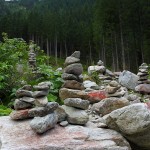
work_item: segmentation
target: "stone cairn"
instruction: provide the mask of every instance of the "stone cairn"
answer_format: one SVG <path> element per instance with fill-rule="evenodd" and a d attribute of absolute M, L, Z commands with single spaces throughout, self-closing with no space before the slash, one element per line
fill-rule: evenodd
<path fill-rule="evenodd" d="M 114 76 L 114 74 L 109 70 L 105 68 L 107 67 L 105 67 L 103 62 L 100 60 L 97 62 L 97 65 L 101 67 L 102 69 L 101 73 L 99 75 L 99 79 L 103 81 L 104 83 L 108 83 L 113 80 Z"/>
<path fill-rule="evenodd" d="M 148 79 L 148 74 L 149 76 L 148 72 L 148 68 L 149 68 L 147 64 L 145 63 L 141 64 L 141 66 L 139 68 L 139 70 L 137 75 L 139 76 L 138 84 L 149 84 L 150 82 Z"/>
<path fill-rule="evenodd" d="M 29 66 L 32 70 L 33 71 L 37 70 L 36 69 L 36 55 L 34 51 L 34 44 L 31 43 L 29 47 Z"/>
<path fill-rule="evenodd" d="M 107 94 L 107 97 L 121 97 L 125 95 L 127 91 L 128 90 L 124 87 L 121 87 L 121 86 L 118 82 L 113 80 L 114 81 L 112 81 L 107 85 L 109 86 L 106 86 L 105 90 Z"/>
<path fill-rule="evenodd" d="M 15 111 L 13 111 L 10 115 L 11 119 L 16 120 L 18 120 L 30 118 L 35 118 L 31 121 L 30 125 L 33 130 L 37 133 L 43 133 L 48 130 L 54 127 L 58 120 L 57 116 L 54 112 L 57 108 L 58 107 L 58 103 L 54 102 L 48 102 L 47 95 L 48 95 L 51 84 L 51 82 L 42 82 L 35 86 L 33 86 L 34 92 L 32 92 L 32 86 L 30 85 L 26 85 L 21 88 L 22 89 L 17 90 L 16 95 L 18 98 L 17 100 L 16 98 L 14 105 Z"/>
<path fill-rule="evenodd" d="M 61 90 L 60 88 L 59 94 L 61 99 L 64 100 L 64 104 L 62 107 L 65 111 L 67 115 L 67 119 L 68 123 L 82 125 L 86 124 L 88 120 L 88 116 L 85 110 L 88 109 L 89 103 L 89 101 L 87 100 L 81 99 L 85 96 L 82 92 L 83 89 L 84 91 L 84 87 L 82 83 L 83 81 L 81 77 L 81 76 L 83 69 L 82 65 L 80 62 L 80 51 L 75 51 L 72 55 L 66 58 L 65 62 L 64 66 L 65 65 L 64 71 L 62 75 L 63 81 L 64 79 L 64 85 L 63 83 Z"/>

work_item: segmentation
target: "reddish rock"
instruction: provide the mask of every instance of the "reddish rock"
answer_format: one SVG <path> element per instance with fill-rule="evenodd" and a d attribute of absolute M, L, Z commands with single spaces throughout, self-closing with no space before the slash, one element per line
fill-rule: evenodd
<path fill-rule="evenodd" d="M 31 118 L 29 115 L 29 110 L 31 109 L 27 109 L 23 110 L 13 111 L 10 115 L 11 119 L 14 120 L 20 120 L 24 119 Z"/>
<path fill-rule="evenodd" d="M 103 99 L 107 98 L 107 96 L 106 92 L 101 90 L 102 91 L 93 91 L 88 93 L 88 99 L 91 103 L 95 103 L 101 101 Z"/>
<path fill-rule="evenodd" d="M 93 128 L 86 128 L 88 127 L 70 125 L 66 127 L 61 127 L 56 125 L 56 127 L 52 129 L 41 135 L 35 133 L 31 128 L 29 124 L 31 120 L 17 121 L 13 121 L 8 117 L 0 117 L 0 149 L 3 150 L 105 150 L 103 149 L 112 150 L 131 150 L 129 143 L 128 143 L 122 135 L 115 131 L 109 129 Z"/>

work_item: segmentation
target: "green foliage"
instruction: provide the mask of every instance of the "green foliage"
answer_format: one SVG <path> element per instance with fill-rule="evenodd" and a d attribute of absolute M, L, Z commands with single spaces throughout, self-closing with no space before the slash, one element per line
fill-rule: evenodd
<path fill-rule="evenodd" d="M 0 97 L 2 100 L 4 104 L 10 104 L 11 99 L 15 98 L 15 94 L 17 89 L 21 87 L 25 84 L 28 84 L 35 85 L 43 81 L 51 81 L 52 83 L 52 88 L 51 88 L 49 96 L 48 96 L 50 101 L 58 101 L 59 103 L 58 94 L 58 90 L 61 86 L 62 84 L 61 73 L 57 71 L 56 71 L 51 67 L 45 64 L 47 63 L 48 58 L 44 53 L 44 51 L 40 49 L 40 47 L 33 43 L 35 52 L 36 53 L 37 67 L 37 72 L 33 73 L 28 64 L 28 51 L 29 47 L 27 43 L 22 39 L 12 38 L 14 39 L 9 39 L 5 33 L 3 35 L 3 42 L 0 43 L 0 54 L 1 52 L 0 61 Z"/>
<path fill-rule="evenodd" d="M 0 98 L 6 97 L 8 98 L 13 88 L 17 88 L 20 86 L 24 76 L 25 76 L 24 72 L 28 71 L 27 64 L 27 60 L 28 54 L 27 50 L 28 46 L 26 42 L 22 39 L 16 39 L 18 38 L 10 39 L 9 39 L 6 33 L 3 33 L 3 42 L 0 43 L 0 51 L 1 55 L 0 56 Z"/>
<path fill-rule="evenodd" d="M 39 79 L 38 77 L 36 81 L 38 83 L 44 81 L 50 81 L 52 84 L 52 86 L 49 93 L 51 93 L 48 96 L 48 100 L 51 101 L 56 101 L 60 103 L 62 102 L 59 99 L 59 90 L 62 85 L 63 81 L 61 77 L 61 73 L 60 71 L 52 70 L 54 69 L 50 66 L 45 65 L 41 65 L 37 68 L 38 70 L 38 72 L 40 75 Z"/>
<path fill-rule="evenodd" d="M 6 116 L 10 114 L 12 110 L 11 109 L 4 106 L 5 105 L 0 105 L 0 116 Z"/>
<path fill-rule="evenodd" d="M 91 81 L 92 80 L 98 84 L 99 86 L 101 83 L 101 81 L 99 77 L 99 73 L 95 71 L 93 72 L 92 73 L 90 77 L 91 77 Z"/>

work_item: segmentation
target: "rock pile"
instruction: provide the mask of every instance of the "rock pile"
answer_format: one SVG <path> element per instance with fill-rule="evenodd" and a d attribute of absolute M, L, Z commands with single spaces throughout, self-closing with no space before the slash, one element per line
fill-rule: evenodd
<path fill-rule="evenodd" d="M 30 125 L 33 130 L 38 133 L 42 133 L 54 127 L 58 120 L 57 116 L 54 112 L 57 108 L 58 107 L 58 103 L 54 102 L 48 102 L 47 95 L 48 95 L 51 84 L 51 82 L 42 82 L 37 85 L 33 87 L 33 89 L 36 91 L 32 92 L 31 89 L 32 91 L 32 87 L 31 85 L 26 85 L 24 86 L 16 92 L 16 96 L 19 98 L 15 100 L 14 107 L 16 111 L 12 112 L 10 115 L 11 119 L 16 120 L 31 118 L 35 117 L 34 118 L 31 122 Z"/>
<path fill-rule="evenodd" d="M 34 45 L 32 44 L 30 44 L 29 49 L 29 64 L 30 68 L 34 71 L 36 68 L 36 54 L 34 52 Z"/>
<path fill-rule="evenodd" d="M 43 133 L 48 130 L 54 127 L 56 124 L 58 120 L 57 116 L 54 112 L 57 108 L 58 107 L 58 103 L 54 102 L 48 102 L 47 95 L 48 95 L 51 84 L 51 82 L 44 82 L 40 83 L 36 86 L 33 87 L 36 91 L 33 92 L 33 96 L 35 99 L 35 108 L 29 110 L 29 114 L 30 116 L 34 116 L 34 118 L 31 122 L 30 125 L 33 130 L 38 133 Z"/>
<path fill-rule="evenodd" d="M 17 98 L 14 103 L 14 107 L 15 111 L 13 111 L 10 115 L 11 119 L 16 120 L 24 119 L 32 117 L 33 116 L 29 116 L 29 112 L 28 114 L 30 107 L 31 109 L 34 105 L 34 102 L 35 100 L 32 95 L 33 95 L 32 88 L 32 86 L 30 85 L 26 85 L 16 91 L 16 94 Z"/>
<path fill-rule="evenodd" d="M 124 96 L 127 92 L 127 89 L 125 87 L 121 87 L 121 85 L 116 81 L 111 81 L 107 87 L 106 86 L 105 90 L 107 94 L 107 97 L 120 97 Z"/>
<path fill-rule="evenodd" d="M 138 74 L 137 74 L 139 77 L 138 84 L 145 84 L 150 83 L 148 79 L 148 74 L 149 76 L 148 71 L 148 65 L 145 63 L 141 64 L 141 66 L 139 68 Z"/>
<path fill-rule="evenodd" d="M 63 83 L 61 90 L 60 88 L 59 94 L 61 99 L 64 100 L 64 104 L 62 107 L 65 111 L 67 114 L 67 121 L 72 124 L 77 124 L 82 125 L 86 124 L 88 120 L 88 116 L 85 110 L 86 109 L 87 109 L 89 105 L 89 101 L 83 99 L 86 99 L 87 95 L 83 90 L 84 90 L 83 81 L 81 74 L 82 74 L 83 70 L 82 64 L 80 62 L 80 51 L 75 51 L 72 55 L 66 58 L 65 62 L 64 66 L 65 65 L 64 71 L 62 75 L 63 81 L 64 79 L 64 85 Z"/>

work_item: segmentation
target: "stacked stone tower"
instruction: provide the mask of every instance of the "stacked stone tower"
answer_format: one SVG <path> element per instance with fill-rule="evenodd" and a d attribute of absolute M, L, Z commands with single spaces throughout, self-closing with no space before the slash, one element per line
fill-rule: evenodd
<path fill-rule="evenodd" d="M 15 111 L 13 111 L 10 115 L 10 116 L 13 120 L 17 120 L 31 118 L 35 118 L 31 121 L 30 125 L 33 130 L 37 133 L 43 133 L 48 130 L 54 127 L 58 120 L 56 113 L 53 112 L 58 108 L 58 103 L 54 102 L 48 102 L 47 96 L 49 92 L 49 90 L 51 86 L 51 82 L 42 82 L 37 85 L 32 87 L 31 85 L 26 85 L 24 86 L 16 92 L 16 97 L 17 95 L 18 99 L 16 99 L 14 105 Z M 35 90 L 32 92 L 33 88 Z"/>
<path fill-rule="evenodd" d="M 149 84 L 150 82 L 148 79 L 148 74 L 149 76 L 148 72 L 148 68 L 149 68 L 147 64 L 145 63 L 141 64 L 141 66 L 139 68 L 139 70 L 137 75 L 139 76 L 138 84 Z"/>
<path fill-rule="evenodd" d="M 83 82 L 82 77 L 83 68 L 81 63 L 80 62 L 80 51 L 75 51 L 72 55 L 66 58 L 65 62 L 64 66 L 65 65 L 64 71 L 62 75 L 63 81 L 64 79 L 64 84 L 63 84 L 61 89 L 60 90 L 60 98 L 65 101 L 64 102 L 65 105 L 62 106 L 65 111 L 66 111 L 67 115 L 67 121 L 72 124 L 77 124 L 84 125 L 88 120 L 88 116 L 85 110 L 86 109 L 88 109 L 89 103 L 89 101 L 83 99 L 87 96 L 86 95 L 82 90 L 84 90 L 84 87 L 82 83 Z"/>

